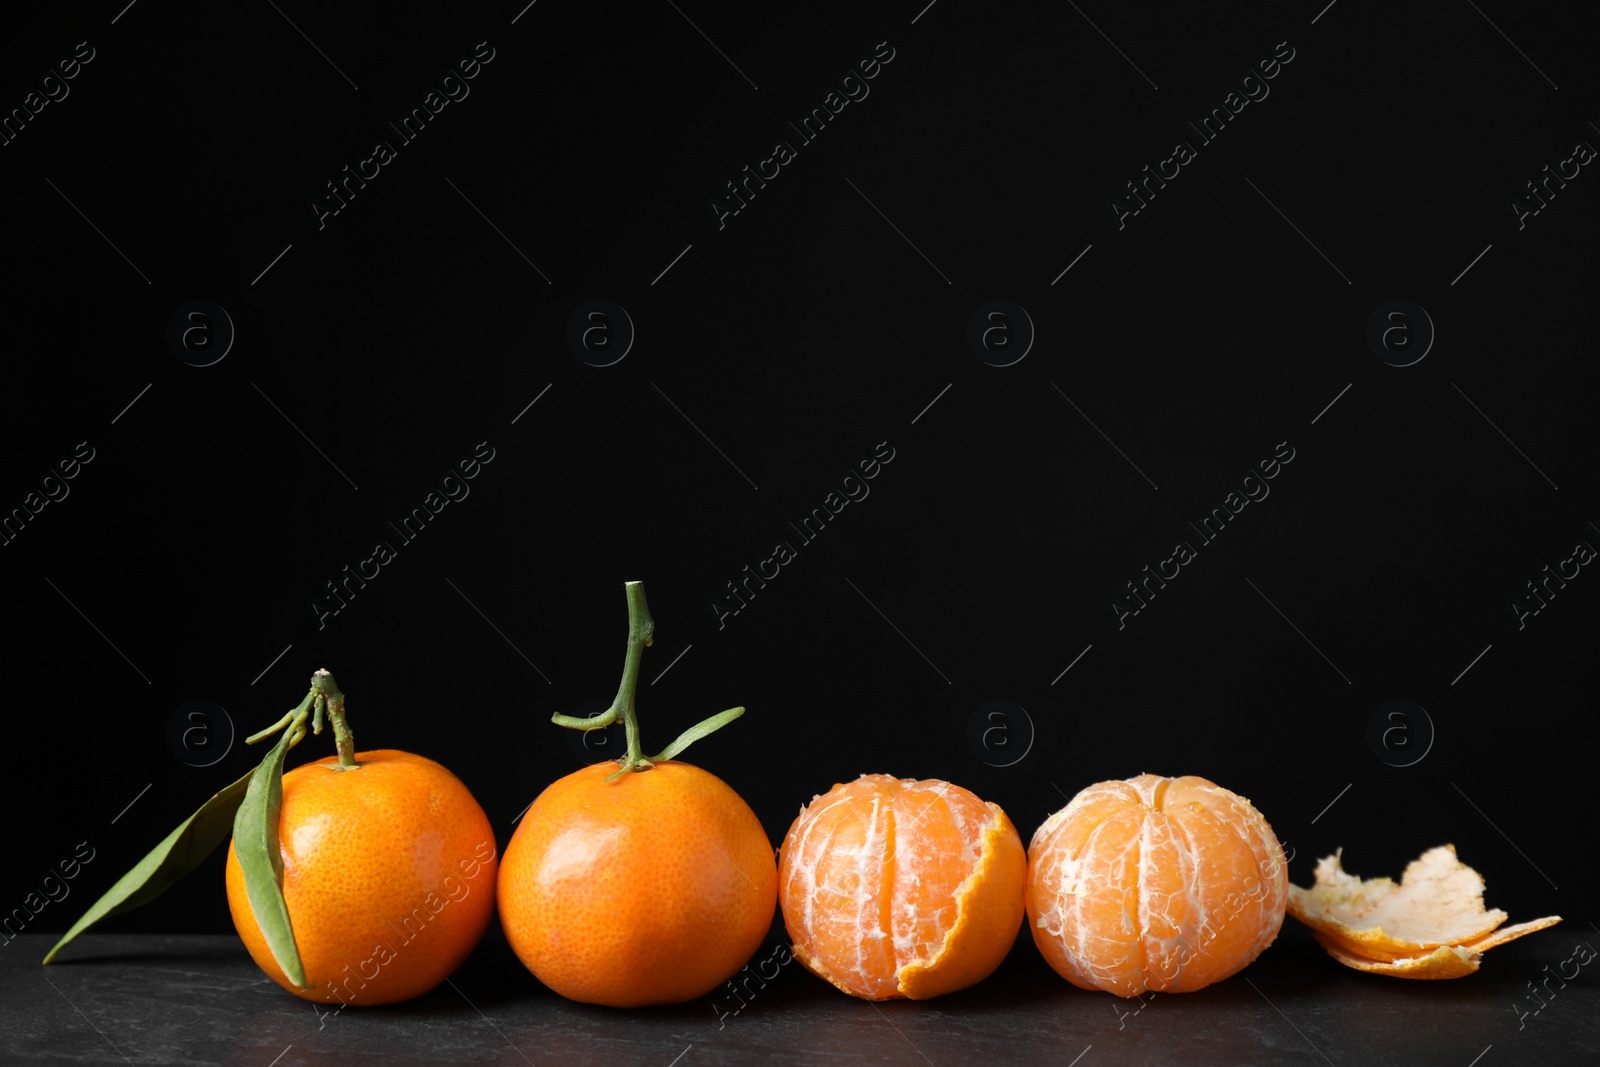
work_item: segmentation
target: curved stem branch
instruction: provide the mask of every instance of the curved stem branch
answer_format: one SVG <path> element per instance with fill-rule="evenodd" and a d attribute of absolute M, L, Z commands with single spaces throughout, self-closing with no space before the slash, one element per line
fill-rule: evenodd
<path fill-rule="evenodd" d="M 653 643 L 654 622 L 649 610 L 642 582 L 629 580 L 625 585 L 629 614 L 629 629 L 623 673 L 617 694 L 611 706 L 603 713 L 585 718 L 560 714 L 552 714 L 552 722 L 563 727 L 586 730 L 608 726 L 620 717 L 625 725 L 626 754 L 617 761 L 619 769 L 607 777 L 608 781 L 629 772 L 649 769 L 656 762 L 663 762 L 681 752 L 691 744 L 743 714 L 743 707 L 729 710 L 702 722 L 686 731 L 655 758 L 645 756 L 636 712 L 636 694 L 643 649 Z"/>
<path fill-rule="evenodd" d="M 302 717 L 310 711 L 315 693 L 308 693 L 307 697 L 295 708 L 286 713 L 278 722 L 246 738 L 246 744 L 254 744 L 287 728 L 298 717 Z"/>
<path fill-rule="evenodd" d="M 558 713 L 552 715 L 552 722 L 563 727 L 582 730 L 588 730 L 605 727 L 616 721 L 618 713 L 617 707 L 613 704 L 605 712 L 587 717 L 572 716 Z"/>

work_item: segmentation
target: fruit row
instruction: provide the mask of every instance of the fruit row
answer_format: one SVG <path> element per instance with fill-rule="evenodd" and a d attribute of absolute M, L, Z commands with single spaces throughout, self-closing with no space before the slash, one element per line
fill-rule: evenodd
<path fill-rule="evenodd" d="M 225 888 L 234 923 L 251 958 L 279 985 L 302 998 L 330 1004 L 377 1005 L 419 997 L 450 977 L 477 945 L 497 914 L 515 955 L 549 988 L 575 1001 L 623 1007 L 685 1002 L 710 994 L 748 963 L 780 907 L 795 959 L 843 992 L 868 1000 L 930 998 L 969 987 L 992 974 L 1011 949 L 1024 920 L 1049 966 L 1074 985 L 1124 996 L 1197 990 L 1239 972 L 1276 939 L 1288 910 L 1311 925 L 1335 957 L 1358 969 L 1416 977 L 1452 977 L 1475 970 L 1482 949 L 1560 920 L 1537 920 L 1488 936 L 1507 916 L 1483 909 L 1481 877 L 1437 848 L 1408 870 L 1403 884 L 1353 879 L 1330 856 L 1311 891 L 1288 885 L 1283 849 L 1268 822 L 1247 799 L 1200 777 L 1143 776 L 1088 786 L 1037 828 L 1027 849 L 1005 811 L 955 783 L 867 774 L 815 797 L 801 809 L 776 852 L 751 807 L 719 777 L 675 758 L 693 742 L 744 714 L 738 707 L 702 721 L 654 756 L 644 756 L 634 702 L 640 661 L 655 631 L 641 584 L 627 583 L 630 625 L 622 682 L 611 708 L 587 719 L 554 714 L 557 725 L 588 731 L 624 721 L 627 753 L 552 782 L 530 805 L 501 856 L 489 820 L 464 783 L 432 759 L 396 750 L 355 751 L 341 693 L 328 671 L 318 671 L 303 703 L 249 741 L 279 735 L 259 767 L 209 800 L 89 908 L 44 961 L 97 921 L 152 900 L 230 835 Z M 283 773 L 285 754 L 331 720 L 338 753 Z M 1454 913 L 1432 914 L 1438 885 Z"/>

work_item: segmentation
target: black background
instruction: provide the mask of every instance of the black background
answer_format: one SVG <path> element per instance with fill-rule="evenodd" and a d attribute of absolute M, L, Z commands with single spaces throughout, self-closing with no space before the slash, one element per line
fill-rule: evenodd
<path fill-rule="evenodd" d="M 8 642 L 8 843 L 0 906 L 10 910 L 84 840 L 97 857 L 31 930 L 60 930 L 187 813 L 260 757 L 240 740 L 212 767 L 190 767 L 168 743 L 168 717 L 190 699 L 223 707 L 241 739 L 298 703 L 314 668 L 336 673 L 360 744 L 425 752 L 465 779 L 505 841 L 525 804 L 579 760 L 549 717 L 614 693 L 626 629 L 623 581 L 644 580 L 658 629 L 640 678 L 646 748 L 736 703 L 749 712 L 688 755 L 745 795 L 777 845 L 802 802 L 865 771 L 950 779 L 1005 807 L 1024 837 L 1086 784 L 1145 772 L 1203 775 L 1254 800 L 1290 850 L 1293 882 L 1339 846 L 1354 872 L 1395 875 L 1424 848 L 1451 841 L 1515 920 L 1559 912 L 1576 928 L 1596 915 L 1583 852 L 1594 763 L 1596 591 L 1588 566 L 1521 628 L 1510 601 L 1597 531 L 1591 378 L 1596 178 L 1584 169 L 1519 230 L 1512 198 L 1597 132 L 1592 41 L 1561 5 L 1228 4 L 1224 9 L 1049 5 L 597 5 L 350 6 L 340 12 L 145 2 L 11 11 L 0 54 L 7 110 L 86 39 L 95 57 L 0 153 L 8 362 L 0 507 L 19 507 L 56 460 L 87 440 L 95 458 L 0 551 Z M 1283 441 L 1295 452 L 1270 489 L 1122 628 L 1110 602 Z M 794 561 L 721 625 L 709 602 L 880 443 L 894 458 Z M 320 626 L 312 601 L 483 440 L 495 457 L 391 564 Z M 219 855 L 160 902 L 107 924 L 111 930 L 229 931 Z M 966 345 L 968 314 L 995 297 L 1026 308 L 1038 336 L 1021 363 L 991 367 Z M 591 298 L 626 307 L 638 334 L 625 360 L 595 368 L 568 348 L 567 315 Z M 1421 363 L 1391 367 L 1365 343 L 1369 314 L 1396 298 L 1426 307 L 1438 337 Z M 166 343 L 168 316 L 190 299 L 225 307 L 238 335 L 220 363 L 190 367 Z M 1369 717 L 1394 698 L 1424 707 L 1436 734 L 1419 763 L 1394 768 L 1367 743 Z M 385 130 L 483 40 L 495 57 L 410 145 Z M 1212 144 L 1186 130 L 1282 41 L 1295 56 Z M 895 56 L 812 144 L 786 130 L 885 40 Z M 798 157 L 720 229 L 708 201 L 784 138 Z M 1109 201 L 1182 138 L 1198 156 L 1121 229 Z M 384 137 L 398 156 L 320 228 L 310 202 Z M 973 711 L 997 698 L 1024 707 L 986 751 L 967 742 Z M 312 737 L 291 763 L 332 752 Z"/>

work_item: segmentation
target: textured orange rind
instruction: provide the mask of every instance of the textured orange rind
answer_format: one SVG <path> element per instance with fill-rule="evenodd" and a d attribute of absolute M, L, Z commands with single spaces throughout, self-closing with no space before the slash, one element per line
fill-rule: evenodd
<path fill-rule="evenodd" d="M 1312 887 L 1289 886 L 1288 913 L 1314 930 L 1318 942 L 1338 961 L 1361 971 L 1415 979 L 1458 978 L 1477 971 L 1486 950 L 1562 921 L 1557 915 L 1503 927 L 1507 913 L 1485 907 L 1483 877 L 1459 860 L 1452 844 L 1432 848 L 1408 865 L 1399 884 L 1385 877 L 1364 880 L 1341 869 L 1342 849 L 1318 862 Z"/>

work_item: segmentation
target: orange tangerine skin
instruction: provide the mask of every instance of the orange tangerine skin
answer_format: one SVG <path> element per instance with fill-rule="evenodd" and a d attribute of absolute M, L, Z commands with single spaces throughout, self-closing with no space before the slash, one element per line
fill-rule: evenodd
<path fill-rule="evenodd" d="M 993 973 L 1017 939 L 1023 917 L 1027 859 L 1017 831 L 1002 809 L 947 781 L 899 779 L 877 773 L 837 786 L 801 810 L 780 847 L 780 901 L 795 955 L 807 968 L 843 991 L 868 1000 L 923 999 L 966 988 Z"/>
<path fill-rule="evenodd" d="M 1254 960 L 1276 938 L 1284 919 L 1288 894 L 1284 853 L 1268 822 L 1247 800 L 1200 777 L 1166 778 L 1147 774 L 1124 781 L 1110 781 L 1087 787 L 1037 830 L 1030 846 L 1027 909 L 1035 942 L 1052 967 L 1074 985 L 1130 997 L 1147 992 L 1189 992 L 1229 977 Z"/>
<path fill-rule="evenodd" d="M 691 764 L 670 760 L 605 781 L 618 767 L 609 761 L 586 767 L 550 784 L 529 807 L 506 849 L 499 875 L 500 915 L 508 941 L 523 965 L 555 992 L 575 1001 L 619 1007 L 680 1003 L 709 994 L 743 967 L 764 941 L 775 911 L 777 874 L 773 848 L 758 818 L 737 792 L 717 777 Z"/>
<path fill-rule="evenodd" d="M 486 930 L 495 910 L 497 864 L 494 835 L 486 815 L 463 783 L 441 765 L 423 756 L 392 750 L 356 753 L 357 769 L 340 771 L 333 755 L 283 774 L 279 847 L 284 867 L 282 890 L 308 986 L 296 989 L 273 958 L 250 906 L 235 849 L 230 841 L 225 875 L 228 900 L 235 926 L 252 958 L 274 982 L 305 1000 L 361 1006 L 394 1003 L 423 995 L 439 985 L 465 961 Z"/>

